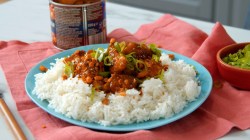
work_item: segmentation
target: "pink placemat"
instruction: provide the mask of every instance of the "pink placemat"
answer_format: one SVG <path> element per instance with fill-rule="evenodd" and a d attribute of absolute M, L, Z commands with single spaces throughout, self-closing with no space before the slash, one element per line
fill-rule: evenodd
<path fill-rule="evenodd" d="M 234 88 L 220 77 L 216 66 L 215 55 L 218 50 L 224 46 L 235 43 L 226 32 L 221 23 L 216 23 L 210 35 L 207 34 L 193 26 L 169 14 L 163 16 L 155 22 L 141 26 L 135 34 L 131 34 L 124 29 L 117 29 L 108 34 L 108 38 L 114 37 L 120 41 L 133 41 L 159 44 L 162 48 L 173 51 L 192 58 L 206 67 L 212 75 L 214 81 L 221 81 L 222 87 L 218 88 L 213 88 L 211 94 L 204 104 L 191 114 L 173 123 L 157 128 L 149 130 L 141 130 L 132 132 L 122 133 L 102 132 L 93 130 L 86 128 L 73 125 L 60 120 L 52 116 L 45 112 L 33 103 L 25 93 L 24 84 L 25 77 L 30 69 L 40 61 L 58 52 L 53 46 L 51 42 L 36 42 L 30 44 L 15 40 L 7 42 L 0 40 L 0 64 L 4 71 L 14 99 L 16 103 L 19 112 L 27 125 L 36 139 L 41 140 L 54 140 L 58 139 L 63 140 L 99 139 L 106 140 L 135 140 L 139 139 L 148 140 L 177 140 L 182 139 L 189 140 L 206 140 L 215 139 L 225 135 L 234 127 L 243 130 L 250 127 L 250 91 L 239 90 Z"/>

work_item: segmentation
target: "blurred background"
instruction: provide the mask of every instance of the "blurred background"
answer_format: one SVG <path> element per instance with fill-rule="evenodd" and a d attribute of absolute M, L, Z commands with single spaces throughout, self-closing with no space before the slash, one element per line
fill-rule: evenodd
<path fill-rule="evenodd" d="M 107 0 L 110 2 L 120 3 L 121 4 L 128 5 L 145 9 L 152 10 L 165 13 L 169 13 L 180 16 L 187 17 L 195 19 L 203 20 L 211 22 L 215 22 L 218 21 L 226 25 L 242 28 L 246 29 L 250 29 L 250 0 L 126 0 L 122 1 L 120 0 Z"/>

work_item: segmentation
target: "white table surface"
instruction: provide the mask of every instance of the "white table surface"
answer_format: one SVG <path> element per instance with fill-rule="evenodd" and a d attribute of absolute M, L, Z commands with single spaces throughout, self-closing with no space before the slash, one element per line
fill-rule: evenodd
<path fill-rule="evenodd" d="M 49 13 L 48 0 L 0 0 L 0 40 L 8 41 L 11 40 L 20 40 L 26 42 L 47 41 L 51 41 L 50 30 L 50 20 Z M 153 22 L 163 15 L 165 13 L 160 13 L 116 4 L 108 2 L 106 7 L 107 11 L 107 29 L 108 33 L 115 29 L 119 28 L 123 28 L 127 30 L 132 33 L 135 33 L 140 26 L 144 24 Z M 17 111 L 14 103 L 9 93 L 10 92 L 3 74 L 0 67 L 0 90 L 5 93 L 5 99 L 11 110 L 14 115 L 26 134 L 28 139 L 34 139 L 32 135 L 20 116 Z M 250 31 L 233 27 L 225 26 L 225 28 L 229 35 L 237 42 L 250 42 Z M 222 140 L 250 140 L 250 130 L 240 131 L 234 129 L 228 134 L 219 139 Z M 202 30 L 209 35 L 215 23 L 211 23 L 182 17 L 177 17 L 193 25 Z M 8 125 L 4 123 L 3 117 L 0 117 L 0 133 L 1 139 L 12 140 L 14 138 L 9 129 Z M 8 1 L 5 2 L 1 4 L 1 1 Z"/>

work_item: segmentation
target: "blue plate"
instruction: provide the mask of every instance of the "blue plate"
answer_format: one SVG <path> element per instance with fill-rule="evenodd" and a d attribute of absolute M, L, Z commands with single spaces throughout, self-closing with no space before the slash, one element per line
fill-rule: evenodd
<path fill-rule="evenodd" d="M 35 86 L 35 79 L 34 75 L 38 73 L 40 73 L 39 66 L 42 65 L 49 67 L 51 62 L 55 63 L 55 58 L 60 58 L 71 55 L 71 54 L 77 50 L 85 50 L 96 49 L 100 47 L 104 48 L 108 48 L 108 44 L 97 44 L 95 45 L 90 45 L 76 48 L 64 51 L 60 53 L 54 55 L 40 62 L 30 70 L 26 77 L 25 82 L 25 89 L 28 95 L 32 101 L 45 111 L 54 116 L 60 119 L 75 125 L 86 127 L 92 129 L 107 131 L 115 131 L 119 132 L 126 131 L 132 131 L 144 129 L 150 129 L 162 126 L 170 123 L 180 119 L 188 115 L 198 108 L 208 97 L 212 88 L 212 79 L 210 73 L 202 65 L 195 61 L 182 55 L 178 54 L 177 53 L 165 50 L 161 51 L 168 54 L 170 53 L 175 55 L 175 60 L 181 59 L 185 61 L 187 63 L 195 66 L 199 74 L 198 77 L 199 80 L 201 85 L 201 92 L 199 96 L 195 101 L 188 103 L 186 107 L 180 112 L 167 119 L 163 119 L 148 121 L 140 123 L 129 124 L 127 125 L 105 126 L 95 123 L 84 122 L 70 118 L 69 118 L 62 114 L 55 112 L 54 109 L 48 107 L 48 102 L 44 100 L 44 101 L 38 99 L 36 95 L 31 93 Z"/>

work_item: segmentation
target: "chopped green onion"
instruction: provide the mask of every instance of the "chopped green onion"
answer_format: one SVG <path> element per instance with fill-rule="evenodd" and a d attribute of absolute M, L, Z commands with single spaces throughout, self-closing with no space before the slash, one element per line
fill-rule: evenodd
<path fill-rule="evenodd" d="M 69 77 L 71 73 L 73 76 L 74 71 L 74 67 L 72 62 L 66 62 L 65 65 L 64 69 L 64 73 Z"/>
<path fill-rule="evenodd" d="M 135 59 L 137 60 L 136 61 L 135 66 L 138 71 L 142 71 L 147 69 L 147 67 L 144 61 L 140 60 Z"/>
<path fill-rule="evenodd" d="M 137 78 L 135 78 L 138 84 L 139 82 L 139 84 L 143 83 L 144 80 Z"/>
<path fill-rule="evenodd" d="M 164 70 L 161 70 L 160 74 L 156 76 L 158 78 L 162 81 L 164 82 Z"/>
<path fill-rule="evenodd" d="M 96 51 L 93 50 L 92 54 L 91 52 L 91 57 L 95 58 L 96 54 Z"/>
<path fill-rule="evenodd" d="M 115 49 L 119 52 L 121 52 L 121 50 L 120 46 L 118 42 L 115 42 L 114 45 Z"/>
<path fill-rule="evenodd" d="M 107 66 L 111 66 L 112 64 L 112 57 L 110 56 L 106 56 L 103 61 L 104 61 L 104 65 Z"/>
<path fill-rule="evenodd" d="M 134 65 L 131 63 L 127 63 L 126 68 L 133 71 L 134 69 Z"/>
<path fill-rule="evenodd" d="M 94 57 L 97 61 L 98 55 L 99 57 L 99 52 L 97 50 Z"/>
<path fill-rule="evenodd" d="M 123 51 L 123 50 L 126 46 L 126 45 L 125 41 L 119 43 L 117 42 L 114 43 L 114 47 L 119 53 Z"/>
<path fill-rule="evenodd" d="M 149 46 L 152 52 L 159 57 L 161 56 L 161 50 L 159 50 L 155 44 L 149 44 Z"/>
<path fill-rule="evenodd" d="M 154 54 L 153 53 L 152 58 L 153 60 L 157 62 L 159 62 L 160 58 L 160 57 Z"/>
<path fill-rule="evenodd" d="M 126 42 L 124 41 L 119 43 L 120 48 L 120 52 L 124 51 L 123 50 L 126 46 Z"/>
<path fill-rule="evenodd" d="M 130 53 L 126 55 L 125 56 L 128 62 L 136 63 L 135 62 L 135 57 L 132 55 L 136 53 L 135 52 L 131 52 L 133 53 Z"/>
<path fill-rule="evenodd" d="M 106 52 L 107 51 L 103 48 L 97 48 L 95 52 L 94 50 L 94 54 L 92 54 L 92 57 L 94 55 L 94 58 L 100 62 L 102 61 L 104 56 Z"/>
<path fill-rule="evenodd" d="M 126 68 L 133 71 L 135 69 L 136 61 L 137 59 L 133 56 L 135 53 L 136 52 L 132 52 L 126 55 L 125 56 L 125 57 L 127 61 L 128 62 L 126 67 L 128 67 Z"/>
<path fill-rule="evenodd" d="M 111 72 L 105 71 L 103 72 L 99 72 L 99 75 L 105 77 L 109 77 L 110 73 Z"/>
<path fill-rule="evenodd" d="M 91 94 L 90 98 L 92 102 L 94 101 L 95 91 L 96 90 L 92 87 L 91 92 Z"/>

